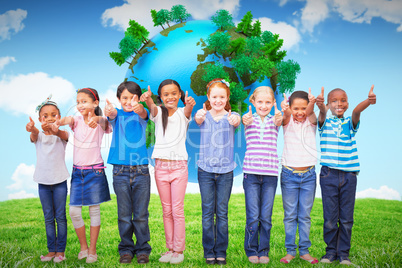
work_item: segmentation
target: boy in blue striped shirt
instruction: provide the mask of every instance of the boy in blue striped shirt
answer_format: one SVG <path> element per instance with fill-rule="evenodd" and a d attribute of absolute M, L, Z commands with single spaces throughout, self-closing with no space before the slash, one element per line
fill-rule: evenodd
<path fill-rule="evenodd" d="M 321 157 L 321 163 L 320 183 L 322 194 L 322 198 L 324 217 L 324 240 L 327 245 L 326 249 L 326 253 L 321 259 L 321 263 L 330 263 L 338 259 L 340 263 L 348 265 L 352 264 L 349 258 L 349 252 L 351 245 L 351 236 L 357 180 L 357 175 L 360 169 L 356 144 L 355 135 L 358 129 L 360 121 L 360 114 L 370 105 L 376 103 L 376 96 L 373 92 L 374 84 L 370 90 L 368 98 L 356 106 L 351 117 L 344 117 L 344 113 L 348 108 L 348 98 L 346 92 L 339 88 L 334 89 L 327 95 L 327 105 L 324 104 L 324 88 L 322 88 L 321 93 L 316 99 L 316 103 L 320 111 L 318 118 L 318 124 L 320 137 Z M 327 116 L 328 108 L 332 114 Z"/>

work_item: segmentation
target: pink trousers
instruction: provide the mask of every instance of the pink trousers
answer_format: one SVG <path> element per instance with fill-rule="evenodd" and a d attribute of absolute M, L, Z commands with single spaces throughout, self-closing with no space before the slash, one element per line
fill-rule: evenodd
<path fill-rule="evenodd" d="M 166 242 L 166 247 L 175 251 L 184 251 L 185 247 L 185 229 L 184 206 L 184 200 L 188 179 L 188 169 L 186 160 L 178 161 L 162 161 L 155 159 L 155 179 L 163 210 L 163 218 Z"/>

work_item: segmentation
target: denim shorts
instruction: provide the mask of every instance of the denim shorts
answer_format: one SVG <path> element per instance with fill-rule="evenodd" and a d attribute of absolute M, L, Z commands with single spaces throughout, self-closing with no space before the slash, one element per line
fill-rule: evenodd
<path fill-rule="evenodd" d="M 83 169 L 73 168 L 72 174 L 70 196 L 70 206 L 88 206 L 97 205 L 104 202 L 111 200 L 110 195 L 109 188 L 104 168 L 98 169 L 93 168 L 91 169 Z"/>

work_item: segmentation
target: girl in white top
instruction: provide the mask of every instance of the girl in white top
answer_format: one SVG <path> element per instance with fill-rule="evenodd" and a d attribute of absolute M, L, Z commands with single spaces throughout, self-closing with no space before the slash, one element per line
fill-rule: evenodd
<path fill-rule="evenodd" d="M 140 101 L 145 101 L 150 111 L 150 118 L 155 124 L 155 132 L 156 140 L 152 157 L 155 161 L 155 179 L 163 209 L 163 219 L 164 223 L 167 252 L 163 254 L 159 261 L 162 262 L 179 263 L 184 260 L 185 238 L 184 203 L 184 198 L 188 180 L 187 153 L 185 146 L 186 134 L 192 111 L 196 101 L 191 97 L 188 97 L 188 93 L 184 94 L 176 80 L 166 79 L 159 85 L 158 92 L 158 99 L 163 102 L 164 106 L 156 106 L 151 97 L 152 93 L 148 85 L 148 91 L 142 94 Z M 180 98 L 185 104 L 185 108 L 177 108 Z"/>
<path fill-rule="evenodd" d="M 67 180 L 69 176 L 65 162 L 65 150 L 69 136 L 67 131 L 59 130 L 59 124 L 60 112 L 56 103 L 50 100 L 51 96 L 36 108 L 39 113 L 39 119 L 43 131 L 41 132 L 35 127 L 35 123 L 30 116 L 30 122 L 26 125 L 26 129 L 30 133 L 30 139 L 35 145 L 36 149 L 37 161 L 34 174 L 34 181 L 38 183 L 38 191 L 44 215 L 45 221 L 47 240 L 48 254 L 40 257 L 42 262 L 50 261 L 60 262 L 66 259 L 64 253 L 66 247 L 67 233 L 66 207 L 67 187 Z M 56 230 L 55 222 L 57 222 L 57 235 Z"/>

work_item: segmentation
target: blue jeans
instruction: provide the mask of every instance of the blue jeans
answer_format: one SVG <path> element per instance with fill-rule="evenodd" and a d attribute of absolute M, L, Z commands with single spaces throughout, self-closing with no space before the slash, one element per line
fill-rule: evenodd
<path fill-rule="evenodd" d="M 285 246 L 288 254 L 296 257 L 296 246 L 295 242 L 297 227 L 298 224 L 299 228 L 299 255 L 301 256 L 309 253 L 309 248 L 311 244 L 309 237 L 310 232 L 311 220 L 310 214 L 314 201 L 316 186 L 316 173 L 314 167 L 305 173 L 301 173 L 295 170 L 293 171 L 282 166 L 281 179 L 281 186 L 284 214 L 284 222 L 286 238 L 285 239 Z"/>
<path fill-rule="evenodd" d="M 270 244 L 270 233 L 272 225 L 271 219 L 274 201 L 278 178 L 275 176 L 260 175 L 244 173 L 243 186 L 245 195 L 246 211 L 246 223 L 244 247 L 247 257 L 254 256 L 269 256 Z"/>
<path fill-rule="evenodd" d="M 233 172 L 221 174 L 215 173 L 210 173 L 198 168 L 198 179 L 202 202 L 202 216 L 203 236 L 202 240 L 204 251 L 204 258 L 226 258 L 226 249 L 227 251 L 229 237 L 228 232 L 228 205 L 231 193 L 233 182 Z M 216 215 L 216 222 L 213 221 Z"/>
<path fill-rule="evenodd" d="M 150 197 L 150 177 L 148 167 L 148 165 L 127 166 L 121 165 L 113 165 L 113 187 L 117 197 L 118 217 L 118 227 L 121 240 L 118 247 L 119 253 L 121 255 L 128 254 L 133 257 L 136 254 L 144 254 L 149 255 L 151 251 L 151 247 L 148 242 L 150 241 L 150 234 L 148 222 L 149 215 L 148 208 Z M 136 238 L 136 242 L 134 245 L 133 237 L 134 233 Z"/>
<path fill-rule="evenodd" d="M 48 185 L 38 184 L 38 188 L 39 196 L 41 202 L 44 215 L 45 221 L 47 240 L 47 246 L 49 252 L 64 252 L 66 247 L 67 233 L 66 205 L 67 191 L 67 182 L 65 181 L 58 184 L 52 185 Z M 56 235 L 55 223 L 55 219 L 57 223 L 57 233 Z"/>
<path fill-rule="evenodd" d="M 320 176 L 320 184 L 322 193 L 322 197 L 324 220 L 324 241 L 327 245 L 326 250 L 326 256 L 334 256 L 339 259 L 344 258 L 349 256 L 349 252 L 351 245 L 351 239 L 353 223 L 353 218 L 355 199 L 357 180 L 357 176 L 355 172 L 347 172 L 340 170 L 330 168 L 326 166 L 322 166 Z"/>

